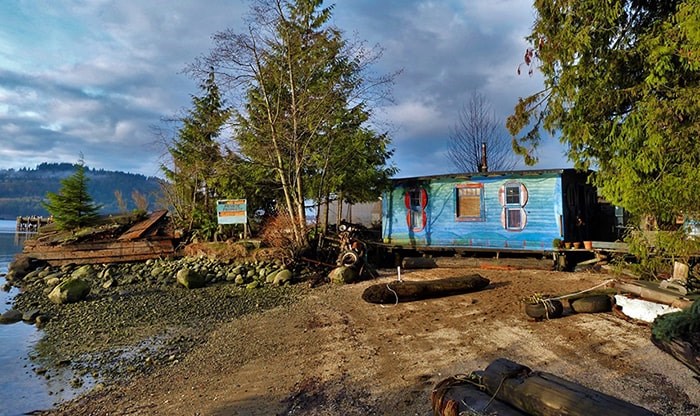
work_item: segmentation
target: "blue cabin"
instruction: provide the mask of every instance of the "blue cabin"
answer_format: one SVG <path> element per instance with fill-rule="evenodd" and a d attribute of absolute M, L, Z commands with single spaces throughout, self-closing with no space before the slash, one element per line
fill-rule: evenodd
<path fill-rule="evenodd" d="M 608 231 L 614 227 L 614 214 L 611 221 L 599 204 L 596 189 L 587 182 L 589 173 L 568 169 L 466 173 L 394 179 L 391 188 L 382 198 L 382 238 L 384 243 L 397 247 L 424 250 L 435 249 L 515 251 L 552 251 L 554 239 L 571 242 L 598 239 L 608 239 Z"/>

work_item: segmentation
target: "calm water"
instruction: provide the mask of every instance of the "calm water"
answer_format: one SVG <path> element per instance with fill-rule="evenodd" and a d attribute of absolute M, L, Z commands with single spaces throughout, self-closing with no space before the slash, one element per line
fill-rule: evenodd
<path fill-rule="evenodd" d="M 44 377 L 35 374 L 34 368 L 41 366 L 30 359 L 35 344 L 41 337 L 41 331 L 37 330 L 35 326 L 19 322 L 14 324 L 6 325 L 0 324 L 0 416 L 20 415 L 34 410 L 51 408 L 55 403 L 71 398 L 74 394 L 68 386 L 65 377 L 52 377 L 48 380 Z M 7 271 L 8 264 L 20 250 L 24 235 L 15 234 L 15 221 L 0 220 L 0 277 L 0 288 L 5 284 L 4 276 Z M 14 287 L 10 292 L 0 291 L 0 314 L 11 308 L 12 298 L 19 292 Z"/>

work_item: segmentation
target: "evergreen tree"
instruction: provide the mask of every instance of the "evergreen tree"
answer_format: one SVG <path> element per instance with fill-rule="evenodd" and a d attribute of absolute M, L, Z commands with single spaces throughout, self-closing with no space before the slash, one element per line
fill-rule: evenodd
<path fill-rule="evenodd" d="M 177 136 L 167 148 L 172 159 L 170 166 L 162 165 L 161 168 L 170 183 L 166 186 L 166 192 L 169 203 L 173 207 L 176 221 L 188 232 L 195 229 L 203 230 L 207 238 L 211 237 L 216 227 L 215 201 L 220 192 L 216 187 L 217 179 L 216 167 L 222 163 L 222 148 L 217 140 L 225 124 L 232 114 L 222 99 L 213 71 L 210 71 L 206 79 L 199 87 L 205 92 L 202 97 L 192 96 L 193 108 L 181 119 L 182 125 L 179 129 Z"/>
<path fill-rule="evenodd" d="M 97 219 L 100 206 L 94 204 L 87 187 L 88 179 L 85 174 L 85 168 L 82 156 L 81 157 L 79 163 L 75 165 L 75 173 L 61 181 L 62 186 L 59 193 L 47 193 L 48 202 L 44 202 L 43 205 L 53 217 L 54 221 L 60 229 L 70 230 L 89 225 Z"/>
<path fill-rule="evenodd" d="M 519 101 L 514 113 L 507 122 L 512 135 L 524 132 L 515 142 L 517 151 L 526 156 L 526 162 L 536 162 L 533 153 L 540 141 L 540 128 L 561 136 L 561 141 L 568 146 L 568 156 L 580 168 L 596 167 L 598 171 L 595 180 L 603 196 L 635 214 L 651 216 L 658 224 L 671 223 L 679 213 L 698 217 L 700 212 L 700 139 L 700 10 L 697 0 L 669 0 L 665 1 L 627 0 L 602 1 L 594 0 L 535 0 L 536 20 L 529 38 L 533 46 L 525 53 L 525 63 L 541 70 L 545 81 L 545 89 Z"/>
<path fill-rule="evenodd" d="M 349 191 L 350 182 L 338 179 L 349 174 L 350 160 L 358 159 L 360 154 L 371 153 L 375 156 L 370 162 L 354 166 L 362 171 L 355 174 L 379 182 L 395 171 L 384 166 L 392 151 L 387 150 L 388 138 L 369 129 L 364 124 L 369 118 L 365 93 L 390 83 L 391 77 L 379 78 L 370 86 L 362 74 L 378 55 L 358 45 L 348 45 L 338 29 L 329 25 L 333 6 L 322 8 L 322 0 L 258 0 L 252 8 L 252 22 L 247 33 L 239 34 L 229 30 L 214 35 L 215 46 L 210 55 L 202 58 L 190 68 L 194 75 L 205 73 L 202 68 L 213 67 L 232 94 L 240 93 L 245 102 L 236 115 L 236 137 L 241 157 L 268 173 L 267 178 L 275 181 L 279 190 L 279 208 L 285 210 L 291 219 L 294 240 L 300 247 L 306 243 L 306 225 L 305 200 L 333 191 Z"/>

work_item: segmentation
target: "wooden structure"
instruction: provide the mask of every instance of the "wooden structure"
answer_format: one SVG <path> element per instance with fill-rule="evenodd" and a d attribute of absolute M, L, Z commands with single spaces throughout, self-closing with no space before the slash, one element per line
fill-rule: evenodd
<path fill-rule="evenodd" d="M 122 232 L 106 232 L 98 226 L 87 238 L 71 240 L 48 233 L 26 241 L 24 247 L 23 253 L 27 258 L 45 261 L 51 265 L 56 266 L 67 264 L 91 264 L 141 261 L 149 259 L 167 257 L 175 254 L 175 244 L 173 235 L 168 231 L 167 210 L 153 212 L 149 217 L 132 225 Z"/>
<path fill-rule="evenodd" d="M 614 240 L 615 217 L 609 206 L 599 203 L 596 189 L 587 182 L 589 173 L 566 169 L 468 173 L 405 178 L 392 180 L 392 189 L 382 196 L 382 238 L 384 243 L 393 247 L 421 251 L 438 250 L 542 252 L 553 251 L 555 238 L 561 241 Z"/>
<path fill-rule="evenodd" d="M 442 382 L 437 385 L 431 397 L 432 406 L 435 415 L 454 416 L 461 414 L 490 415 L 495 409 L 491 401 L 483 405 L 483 397 L 473 400 L 474 395 L 466 388 L 480 388 L 496 401 L 500 401 L 499 408 L 505 410 L 496 414 L 512 415 L 521 414 L 548 416 L 566 415 L 571 416 L 607 415 L 628 416 L 652 416 L 656 414 L 646 409 L 567 380 L 546 372 L 534 371 L 525 366 L 503 358 L 494 360 L 484 371 L 476 371 L 456 382 Z M 503 404 L 511 406 L 519 411 L 515 413 Z"/>
<path fill-rule="evenodd" d="M 21 232 L 37 232 L 41 228 L 52 223 L 53 221 L 51 217 L 35 216 L 18 216 L 16 220 L 16 231 Z"/>

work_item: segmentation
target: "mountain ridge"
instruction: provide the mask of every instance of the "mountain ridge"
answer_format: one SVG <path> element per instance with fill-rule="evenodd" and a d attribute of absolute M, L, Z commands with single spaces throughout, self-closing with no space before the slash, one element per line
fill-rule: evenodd
<path fill-rule="evenodd" d="M 7 219 L 12 220 L 19 216 L 25 216 L 34 215 L 47 216 L 48 212 L 40 203 L 45 200 L 48 192 L 58 193 L 61 188 L 61 180 L 75 173 L 76 165 L 69 163 L 45 163 L 38 164 L 36 168 L 0 169 L 0 219 Z M 121 192 L 123 201 L 127 203 L 127 211 L 136 207 L 132 199 L 132 193 L 137 192 L 144 196 L 152 209 L 161 199 L 161 179 L 138 174 L 100 169 L 93 169 L 86 166 L 85 173 L 88 179 L 88 190 L 95 203 L 102 205 L 101 214 L 117 213 L 122 210 L 115 195 L 116 190 Z"/>

